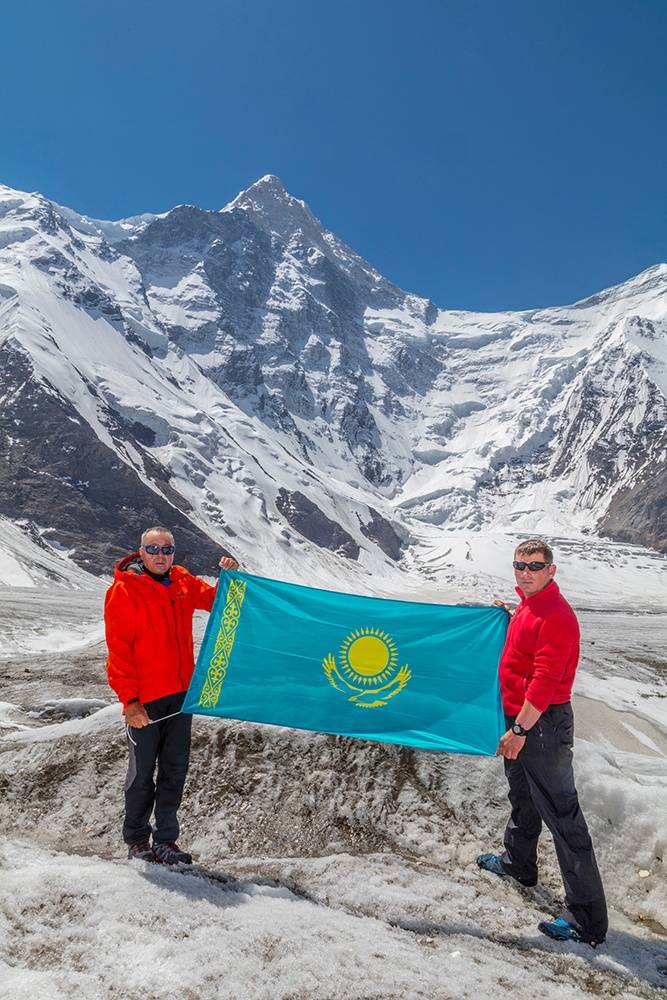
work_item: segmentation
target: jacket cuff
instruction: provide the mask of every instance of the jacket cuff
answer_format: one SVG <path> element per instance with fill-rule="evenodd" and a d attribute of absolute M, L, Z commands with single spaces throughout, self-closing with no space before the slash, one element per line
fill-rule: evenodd
<path fill-rule="evenodd" d="M 554 687 L 545 692 L 544 689 L 540 690 L 536 690 L 532 685 L 529 685 L 525 693 L 525 699 L 536 709 L 542 713 L 550 706 L 555 689 Z"/>
<path fill-rule="evenodd" d="M 139 697 L 133 697 L 124 702 L 125 707 L 126 707 L 134 703 L 138 703 L 140 701 Z"/>

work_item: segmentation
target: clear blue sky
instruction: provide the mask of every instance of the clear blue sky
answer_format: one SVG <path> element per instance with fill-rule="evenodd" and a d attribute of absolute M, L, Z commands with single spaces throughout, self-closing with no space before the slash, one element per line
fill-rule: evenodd
<path fill-rule="evenodd" d="M 667 259 L 667 2 L 658 0 L 252 0 L 24 0 L 2 10 L 0 182 L 43 194 L 97 218 L 113 218 L 190 203 L 217 209 L 263 174 L 274 173 L 330 228 L 397 284 L 450 308 L 522 308 L 571 302 Z"/>

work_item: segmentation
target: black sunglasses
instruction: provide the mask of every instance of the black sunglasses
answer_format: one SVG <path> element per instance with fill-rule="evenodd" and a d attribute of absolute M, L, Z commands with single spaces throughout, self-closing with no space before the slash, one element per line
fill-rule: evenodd
<path fill-rule="evenodd" d="M 151 555 L 156 555 L 160 552 L 165 555 L 172 555 L 175 551 L 175 546 L 171 544 L 166 545 L 148 544 L 142 546 L 145 552 Z"/>
<path fill-rule="evenodd" d="M 517 560 L 513 560 L 513 567 L 515 570 L 522 571 L 526 569 L 530 570 L 532 572 L 540 571 L 551 565 L 551 563 L 542 561 L 536 561 L 526 562 Z"/>

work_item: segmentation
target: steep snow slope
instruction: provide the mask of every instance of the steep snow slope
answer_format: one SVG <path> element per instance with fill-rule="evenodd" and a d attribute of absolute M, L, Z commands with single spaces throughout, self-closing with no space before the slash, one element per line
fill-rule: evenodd
<path fill-rule="evenodd" d="M 0 587 L 25 588 L 35 588 L 52 592 L 54 587 L 75 590 L 96 591 L 100 585 L 97 579 L 78 567 L 71 559 L 71 552 L 62 548 L 58 543 L 50 540 L 51 533 L 47 525 L 39 526 L 32 523 L 14 523 L 0 516 Z"/>

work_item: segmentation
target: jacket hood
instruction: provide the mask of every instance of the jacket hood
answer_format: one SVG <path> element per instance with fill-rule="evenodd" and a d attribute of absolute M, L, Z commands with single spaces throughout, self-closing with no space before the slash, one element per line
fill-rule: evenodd
<path fill-rule="evenodd" d="M 122 574 L 130 572 L 136 575 L 142 573 L 143 570 L 139 550 L 124 557 L 115 565 L 114 572 L 114 580 L 119 579 Z"/>

